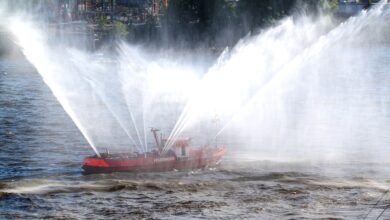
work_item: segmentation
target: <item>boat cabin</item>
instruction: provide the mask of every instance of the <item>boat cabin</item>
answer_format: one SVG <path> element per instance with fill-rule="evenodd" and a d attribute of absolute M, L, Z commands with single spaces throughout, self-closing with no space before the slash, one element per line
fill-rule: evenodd
<path fill-rule="evenodd" d="M 189 156 L 189 151 L 191 138 L 176 138 L 178 139 L 174 139 L 174 141 L 172 145 L 171 149 L 175 154 L 176 156 L 180 157 L 184 157 Z M 163 139 L 163 143 L 166 143 L 167 141 L 167 139 Z"/>

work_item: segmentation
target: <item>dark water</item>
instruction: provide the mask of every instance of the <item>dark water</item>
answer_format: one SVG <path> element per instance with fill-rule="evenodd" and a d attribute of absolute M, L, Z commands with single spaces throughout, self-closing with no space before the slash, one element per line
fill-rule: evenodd
<path fill-rule="evenodd" d="M 244 160 L 243 154 L 229 153 L 219 168 L 189 171 L 154 173 L 120 173 L 83 176 L 81 172 L 82 158 L 93 153 L 77 129 L 50 92 L 32 66 L 22 60 L 0 59 L 0 219 L 28 219 L 32 218 L 69 219 L 237 219 L 362 219 L 368 214 L 368 219 L 375 219 L 386 207 L 390 202 L 390 196 L 386 191 L 390 181 L 389 164 L 368 164 L 350 163 L 328 164 L 284 163 Z M 382 214 L 382 219 L 390 219 L 390 209 Z"/>

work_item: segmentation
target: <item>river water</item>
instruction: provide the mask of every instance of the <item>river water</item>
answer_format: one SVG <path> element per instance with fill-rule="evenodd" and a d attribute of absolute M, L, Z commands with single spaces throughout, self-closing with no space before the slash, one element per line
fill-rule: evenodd
<path fill-rule="evenodd" d="M 199 64 L 191 57 L 196 51 L 187 51 L 191 58 L 182 63 L 181 55 L 165 55 L 158 59 L 136 47 L 125 45 L 120 46 L 120 53 L 112 57 L 99 56 L 57 43 L 55 38 L 46 42 L 49 31 L 11 19 L 11 30 L 26 58 L 0 58 L 0 219 L 239 219 L 377 219 L 390 219 L 389 167 L 390 89 L 390 30 L 388 21 L 390 6 L 384 4 L 341 23 L 329 21 L 327 17 L 312 21 L 308 16 L 298 19 L 286 18 L 277 25 L 255 36 L 245 38 L 218 58 L 206 58 Z M 136 148 L 143 144 L 145 149 L 150 149 L 145 135 L 134 134 L 133 126 L 146 134 L 150 126 L 166 126 L 173 137 L 191 130 L 195 141 L 210 135 L 213 127 L 209 121 L 219 110 L 223 127 L 217 142 L 227 144 L 228 153 L 218 167 L 187 171 L 176 171 L 156 173 L 123 173 L 82 175 L 81 165 L 84 157 L 91 155 L 109 145 L 129 147 L 130 140 Z M 130 118 L 127 109 L 135 113 Z"/>
<path fill-rule="evenodd" d="M 2 58 L 0 65 L 0 218 L 19 219 L 41 218 L 60 219 L 229 219 L 361 219 L 368 215 L 368 219 L 375 219 L 390 202 L 390 195 L 386 194 L 390 181 L 389 163 L 373 163 L 342 162 L 336 163 L 274 162 L 263 160 L 247 159 L 243 152 L 229 148 L 230 152 L 219 167 L 188 171 L 177 171 L 157 173 L 124 173 L 89 175 L 82 175 L 81 165 L 83 157 L 94 153 L 33 67 L 26 60 Z M 382 214 L 382 219 L 390 219 L 390 209 Z"/>

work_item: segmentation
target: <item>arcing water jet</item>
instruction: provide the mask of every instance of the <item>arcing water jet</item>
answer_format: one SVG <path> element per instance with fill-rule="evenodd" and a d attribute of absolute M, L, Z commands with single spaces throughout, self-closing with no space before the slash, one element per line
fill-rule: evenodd
<path fill-rule="evenodd" d="M 387 143 L 387 136 L 389 116 L 387 109 L 389 105 L 387 91 L 389 79 L 375 63 L 385 58 L 382 52 L 374 51 L 375 47 L 386 42 L 389 26 L 384 20 L 388 18 L 388 6 L 383 3 L 378 6 L 340 24 L 324 16 L 314 19 L 304 15 L 297 18 L 287 17 L 277 25 L 255 36 L 244 38 L 232 49 L 223 53 L 216 64 L 204 71 L 188 62 L 168 61 L 156 55 L 152 56 L 138 48 L 124 44 L 119 44 L 120 54 L 114 57 L 115 63 L 110 66 L 94 61 L 89 53 L 79 51 L 82 56 L 78 57 L 66 47 L 52 47 L 46 32 L 33 35 L 37 28 L 19 27 L 14 32 L 27 57 L 36 67 L 61 104 L 97 153 L 97 146 L 104 147 L 116 142 L 124 146 L 129 146 L 128 139 L 132 140 L 134 147 L 147 152 L 151 138 L 147 134 L 150 127 L 161 127 L 170 134 L 163 150 L 167 153 L 178 137 L 200 131 L 199 139 L 206 143 L 212 139 L 210 122 L 217 114 L 222 126 L 214 135 L 240 140 L 242 148 L 250 148 L 265 158 L 269 155 L 287 157 L 338 159 L 345 157 L 353 146 L 367 152 L 374 146 L 379 149 Z M 362 125 L 370 129 L 364 134 L 357 128 Z"/>

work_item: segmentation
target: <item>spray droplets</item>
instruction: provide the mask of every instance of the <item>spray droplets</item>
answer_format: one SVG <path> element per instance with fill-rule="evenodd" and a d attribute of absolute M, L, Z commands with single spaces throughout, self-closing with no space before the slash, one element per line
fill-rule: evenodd
<path fill-rule="evenodd" d="M 388 66 L 385 62 L 388 58 L 387 39 L 389 9 L 387 5 L 382 4 L 340 24 L 326 17 L 310 18 L 304 15 L 299 18 L 286 18 L 277 25 L 255 36 L 243 38 L 233 49 L 226 49 L 213 65 L 206 63 L 200 65 L 176 55 L 161 56 L 148 53 L 137 47 L 122 43 L 115 55 L 106 54 L 102 56 L 66 47 L 59 42 L 54 46 L 50 34 L 36 26 L 14 20 L 13 31 L 28 60 L 34 65 L 61 104 L 94 149 L 113 146 L 140 151 L 147 151 L 153 148 L 150 127 L 158 127 L 172 139 L 183 135 L 190 136 L 201 145 L 209 144 L 219 136 L 218 141 L 239 142 L 237 149 L 251 149 L 259 158 L 292 159 L 367 159 L 372 148 L 382 150 L 381 146 L 387 146 L 390 141 L 386 132 L 389 128 L 389 97 L 390 79 L 386 73 Z M 211 121 L 218 116 L 218 130 Z M 173 144 L 168 141 L 164 147 L 165 152 Z"/>

